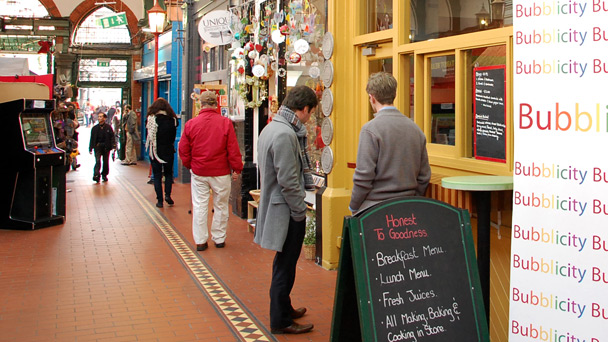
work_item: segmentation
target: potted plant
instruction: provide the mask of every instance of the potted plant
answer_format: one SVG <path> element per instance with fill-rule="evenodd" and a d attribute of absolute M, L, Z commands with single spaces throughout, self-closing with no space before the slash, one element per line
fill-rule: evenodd
<path fill-rule="evenodd" d="M 306 229 L 303 244 L 304 257 L 308 260 L 314 260 L 316 255 L 316 213 L 314 210 L 310 210 L 307 212 L 306 225 Z"/>

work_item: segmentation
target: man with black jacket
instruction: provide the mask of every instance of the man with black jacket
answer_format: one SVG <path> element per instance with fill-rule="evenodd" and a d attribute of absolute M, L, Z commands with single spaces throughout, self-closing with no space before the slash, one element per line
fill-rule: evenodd
<path fill-rule="evenodd" d="M 110 124 L 106 124 L 107 116 L 103 113 L 99 113 L 98 118 L 98 124 L 92 128 L 89 149 L 91 155 L 95 150 L 95 157 L 96 161 L 94 171 L 93 181 L 99 184 L 100 178 L 100 173 L 102 158 L 103 160 L 103 168 L 101 171 L 101 177 L 104 182 L 108 181 L 107 176 L 109 172 L 109 159 L 110 151 L 116 148 L 115 136 Z"/>

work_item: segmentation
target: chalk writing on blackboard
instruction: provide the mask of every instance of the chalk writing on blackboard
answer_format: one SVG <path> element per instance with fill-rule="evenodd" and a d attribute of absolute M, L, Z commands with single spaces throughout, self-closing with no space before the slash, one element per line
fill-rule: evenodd
<path fill-rule="evenodd" d="M 505 90 L 505 70 L 504 66 L 492 66 L 490 67 L 479 67 L 474 69 L 474 116 L 475 134 L 474 153 L 476 158 L 497 161 L 506 162 L 506 131 Z"/>

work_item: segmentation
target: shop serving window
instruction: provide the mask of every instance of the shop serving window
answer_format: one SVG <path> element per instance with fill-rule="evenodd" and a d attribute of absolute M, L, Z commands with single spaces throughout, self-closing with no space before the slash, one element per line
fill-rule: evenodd
<path fill-rule="evenodd" d="M 445 0 L 411 0 L 410 30 L 409 35 L 411 42 L 423 41 L 496 28 L 512 25 L 512 0 L 455 0 L 451 1 Z"/>
<path fill-rule="evenodd" d="M 393 9 L 392 0 L 367 0 L 367 33 L 376 32 L 385 30 L 393 28 Z"/>
<path fill-rule="evenodd" d="M 445 55 L 443 56 L 430 57 L 428 61 L 430 65 L 430 92 L 429 96 L 431 117 L 431 143 L 445 145 L 455 145 L 456 141 L 455 88 L 455 55 Z"/>

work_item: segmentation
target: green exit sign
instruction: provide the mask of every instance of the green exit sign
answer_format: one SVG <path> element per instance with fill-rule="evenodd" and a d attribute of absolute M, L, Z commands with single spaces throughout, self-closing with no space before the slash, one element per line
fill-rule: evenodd
<path fill-rule="evenodd" d="M 110 65 L 110 59 L 108 58 L 102 58 L 104 59 L 98 58 L 97 61 L 97 66 L 100 67 L 109 67 Z"/>
<path fill-rule="evenodd" d="M 110 16 L 98 19 L 97 18 L 98 24 L 103 27 L 101 28 L 107 29 L 105 28 L 110 28 L 127 24 L 126 13 L 122 12 L 115 15 Z"/>

